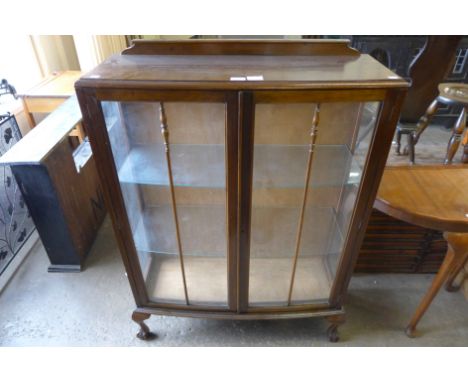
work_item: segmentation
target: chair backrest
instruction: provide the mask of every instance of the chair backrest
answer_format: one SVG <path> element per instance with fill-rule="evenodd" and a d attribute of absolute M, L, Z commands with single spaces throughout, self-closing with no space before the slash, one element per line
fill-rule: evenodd
<path fill-rule="evenodd" d="M 449 72 L 452 68 L 455 60 L 456 50 L 462 36 L 429 36 L 424 47 L 411 63 L 408 70 L 408 76 L 411 80 L 411 86 L 408 91 L 401 111 L 400 122 L 407 123 L 417 123 L 419 119 L 425 112 L 429 105 L 438 94 L 438 84 L 444 81 Z"/>

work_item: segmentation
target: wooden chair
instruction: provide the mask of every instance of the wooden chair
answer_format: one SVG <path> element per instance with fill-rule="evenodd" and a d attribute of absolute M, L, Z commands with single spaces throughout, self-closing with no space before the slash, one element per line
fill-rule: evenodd
<path fill-rule="evenodd" d="M 410 162 L 414 164 L 415 158 L 414 150 L 418 139 L 415 132 L 421 129 L 417 126 L 425 122 L 422 117 L 438 93 L 438 85 L 444 80 L 454 64 L 456 49 L 462 37 L 463 36 L 429 36 L 424 47 L 419 54 L 415 57 L 408 70 L 408 78 L 411 82 L 411 86 L 407 94 L 403 105 L 399 123 L 397 127 L 397 131 L 396 142 L 397 142 L 396 153 L 400 155 L 401 145 L 401 135 L 407 135 L 408 139 L 408 143 L 404 150 L 403 154 L 409 154 Z"/>
<path fill-rule="evenodd" d="M 460 105 L 462 108 L 461 112 L 453 128 L 451 136 L 449 140 L 445 161 L 445 164 L 450 164 L 452 161 L 454 156 L 458 149 L 463 134 L 465 135 L 463 139 L 463 150 L 462 163 L 468 163 L 468 136 L 465 131 L 466 127 L 466 117 L 468 106 L 468 85 L 460 83 L 443 83 L 438 86 L 439 94 L 430 105 L 423 117 L 422 116 L 416 130 L 412 134 L 413 147 L 418 141 L 421 135 L 425 130 L 436 111 L 439 104 L 451 105 L 454 104 Z M 414 147 L 412 151 L 413 157 L 412 161 L 414 164 Z"/>

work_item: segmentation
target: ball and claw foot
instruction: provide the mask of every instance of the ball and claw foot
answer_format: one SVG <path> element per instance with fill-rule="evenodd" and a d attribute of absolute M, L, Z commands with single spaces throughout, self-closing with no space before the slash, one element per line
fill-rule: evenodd
<path fill-rule="evenodd" d="M 133 312 L 132 316 L 132 320 L 136 322 L 140 327 L 140 331 L 137 333 L 137 337 L 141 340 L 151 340 L 157 338 L 156 334 L 150 331 L 149 327 L 144 323 L 144 320 L 148 319 L 150 316 L 150 314 L 137 312 Z"/>
<path fill-rule="evenodd" d="M 329 341 L 334 343 L 338 342 L 340 338 L 338 332 L 338 327 L 345 322 L 345 316 L 343 315 L 336 315 L 334 316 L 330 316 L 326 318 L 327 320 L 330 324 L 327 330 L 327 334 Z"/>
<path fill-rule="evenodd" d="M 140 329 L 140 330 L 137 334 L 137 338 L 139 338 L 141 340 L 152 340 L 158 337 L 157 336 L 155 333 L 154 333 L 148 330 L 149 331 L 146 331 L 142 329 Z"/>
<path fill-rule="evenodd" d="M 335 325 L 331 324 L 327 330 L 327 335 L 330 342 L 335 343 L 339 341 L 338 326 L 339 325 Z"/>

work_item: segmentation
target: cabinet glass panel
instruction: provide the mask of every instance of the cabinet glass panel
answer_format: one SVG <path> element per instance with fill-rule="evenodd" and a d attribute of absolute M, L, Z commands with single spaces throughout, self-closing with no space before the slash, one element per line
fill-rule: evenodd
<path fill-rule="evenodd" d="M 130 224 L 149 298 L 154 302 L 217 306 L 227 306 L 227 255 L 226 228 L 225 103 L 202 103 L 162 102 L 162 110 L 159 102 L 102 102 L 103 109 L 113 155 Z M 167 135 L 162 134 L 162 113 Z"/>
<path fill-rule="evenodd" d="M 328 300 L 337 265 L 348 229 L 360 182 L 380 103 L 341 102 L 316 104 L 257 104 L 255 111 L 253 180 L 251 223 L 249 306 L 284 306 L 298 304 L 308 304 Z"/>

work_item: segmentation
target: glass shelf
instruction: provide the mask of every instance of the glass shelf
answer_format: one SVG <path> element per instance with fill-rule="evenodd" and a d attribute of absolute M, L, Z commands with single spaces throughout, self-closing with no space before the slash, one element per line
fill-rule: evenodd
<path fill-rule="evenodd" d="M 210 257 L 225 256 L 226 251 L 225 214 L 224 206 L 208 205 L 195 206 L 179 205 L 177 210 L 181 235 L 184 240 L 184 256 L 195 256 Z M 294 249 L 294 241 L 288 233 L 296 230 L 300 209 L 289 207 L 254 207 L 252 224 L 251 257 L 270 258 L 292 258 Z M 137 251 L 177 257 L 177 243 L 174 231 L 171 206 L 167 205 L 146 208 L 134 230 L 134 238 Z M 333 208 L 325 208 L 309 207 L 304 224 L 304 232 L 301 244 L 301 257 L 326 255 L 331 252 L 338 253 L 341 249 L 343 238 Z"/>
<path fill-rule="evenodd" d="M 223 304 L 226 299 L 227 289 L 225 273 L 227 268 L 226 245 L 224 226 L 224 207 L 211 205 L 207 206 L 179 205 L 178 210 L 181 234 L 184 239 L 184 261 L 190 301 L 194 303 L 204 304 L 210 301 L 212 305 Z M 283 207 L 254 207 L 252 226 L 250 272 L 251 285 L 250 292 L 251 305 L 282 305 L 286 301 L 293 261 L 294 241 L 289 239 L 288 231 L 294 231 L 297 227 L 297 220 L 300 212 L 299 208 Z M 147 264 L 144 274 L 150 297 L 156 301 L 176 302 L 184 300 L 183 285 L 173 226 L 171 206 L 164 205 L 146 208 L 134 232 L 135 243 L 141 259 L 141 263 Z M 339 254 L 343 243 L 343 237 L 333 208 L 323 208 L 309 207 L 307 217 L 304 223 L 304 230 L 292 298 L 294 304 L 305 303 L 315 300 L 328 298 L 333 277 L 329 264 L 329 257 Z M 278 239 L 264 240 L 269 237 Z"/>
<path fill-rule="evenodd" d="M 172 171 L 175 186 L 182 187 L 225 188 L 224 145 L 199 145 L 171 144 L 171 151 Z M 254 188 L 304 188 L 304 167 L 306 163 L 309 149 L 307 145 L 256 145 L 254 149 L 254 165 L 255 169 Z M 348 184 L 359 184 L 361 175 L 361 169 L 346 145 L 316 145 L 312 168 L 311 187 L 330 186 Z M 119 170 L 119 178 L 121 182 L 130 183 L 164 186 L 168 185 L 167 167 L 164 149 L 161 144 L 133 146 Z M 284 166 L 285 162 L 294 165 L 290 166 Z"/>
<path fill-rule="evenodd" d="M 184 255 L 191 256 L 225 256 L 226 250 L 225 215 L 225 205 L 178 205 L 177 210 L 180 234 L 183 239 L 183 247 Z M 177 244 L 172 209 L 171 205 L 159 205 L 145 208 L 134 232 L 135 245 L 138 251 L 177 256 Z"/>
<path fill-rule="evenodd" d="M 196 304 L 222 305 L 226 299 L 227 289 L 225 273 L 227 268 L 226 245 L 224 226 L 224 208 L 220 206 L 187 206 L 181 205 L 178 209 L 181 233 L 184 244 L 184 261 L 190 301 Z M 294 242 L 299 208 L 273 207 L 254 207 L 252 226 L 250 271 L 251 281 L 250 296 L 251 306 L 283 305 L 287 298 L 290 276 L 292 271 Z M 134 233 L 136 247 L 147 266 L 143 273 L 150 297 L 158 301 L 175 302 L 184 300 L 183 285 L 174 229 L 170 223 L 172 214 L 171 206 L 163 206 L 147 207 Z M 293 292 L 293 304 L 306 303 L 315 300 L 328 298 L 333 278 L 328 259 L 340 253 L 344 240 L 336 220 L 335 211 L 331 208 L 317 208 L 309 207 L 304 226 L 304 230 Z M 265 242 L 264 235 L 271 235 L 277 239 Z"/>

